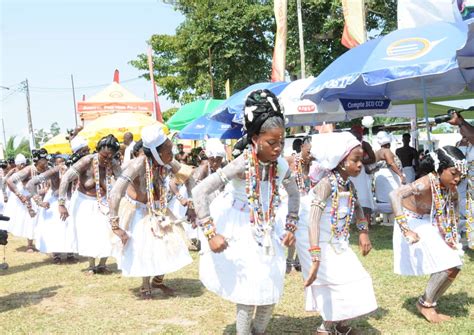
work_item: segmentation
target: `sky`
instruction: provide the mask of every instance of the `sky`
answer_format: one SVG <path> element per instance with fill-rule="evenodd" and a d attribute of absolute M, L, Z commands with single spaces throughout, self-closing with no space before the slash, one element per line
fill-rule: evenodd
<path fill-rule="evenodd" d="M 6 138 L 12 135 L 27 136 L 26 94 L 20 89 L 20 83 L 27 79 L 30 87 L 30 99 L 33 128 L 48 130 L 53 122 L 58 122 L 63 132 L 75 127 L 71 74 L 74 78 L 76 101 L 93 96 L 111 83 L 115 68 L 120 70 L 120 82 L 125 88 L 141 98 L 148 100 L 153 100 L 152 84 L 148 81 L 138 77 L 143 73 L 127 63 L 142 53 L 146 53 L 148 46 L 146 42 L 154 34 L 174 34 L 176 28 L 185 18 L 179 13 L 174 11 L 172 6 L 156 0 L 0 0 L 0 96 L 1 104 L 0 115 L 4 120 Z M 174 105 L 160 96 L 160 104 L 163 111 Z M 0 142 L 3 142 L 3 134 L 0 127 Z"/>

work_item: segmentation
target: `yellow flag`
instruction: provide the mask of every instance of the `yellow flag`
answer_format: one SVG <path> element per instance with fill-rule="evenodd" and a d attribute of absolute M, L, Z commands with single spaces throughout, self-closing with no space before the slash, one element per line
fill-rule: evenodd
<path fill-rule="evenodd" d="M 225 83 L 226 97 L 227 100 L 230 96 L 230 81 L 228 78 Z"/>

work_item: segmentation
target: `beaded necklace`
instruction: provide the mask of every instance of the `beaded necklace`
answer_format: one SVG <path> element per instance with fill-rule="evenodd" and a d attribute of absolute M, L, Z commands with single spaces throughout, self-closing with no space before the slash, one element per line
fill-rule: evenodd
<path fill-rule="evenodd" d="M 331 241 L 334 236 L 337 239 L 342 239 L 347 240 L 349 233 L 349 226 L 352 220 L 354 212 L 355 206 L 356 197 L 355 197 L 352 185 L 349 180 L 345 181 L 339 174 L 336 170 L 328 176 L 330 180 L 332 189 L 332 198 L 330 215 L 331 219 Z M 340 197 L 339 186 L 343 187 L 343 189 L 348 189 L 349 195 L 349 214 L 345 218 L 345 224 L 339 228 L 338 222 L 340 221 L 338 207 L 339 209 L 339 203 Z"/>
<path fill-rule="evenodd" d="M 451 191 L 450 190 L 446 196 L 440 187 L 440 183 L 439 178 L 432 173 L 429 174 L 431 186 L 433 207 L 432 205 L 432 218 L 434 217 L 435 221 L 440 233 L 446 242 L 451 248 L 456 249 L 458 237 L 457 226 L 457 221 L 454 203 Z"/>
<path fill-rule="evenodd" d="M 244 156 L 246 167 L 245 171 L 246 191 L 250 213 L 250 222 L 256 229 L 258 233 L 263 234 L 266 228 L 274 226 L 275 220 L 275 207 L 277 207 L 279 203 L 278 181 L 277 168 L 277 162 L 272 162 L 268 165 L 269 173 L 268 181 L 270 190 L 268 194 L 269 199 L 267 206 L 267 210 L 264 211 L 261 199 L 261 181 L 259 169 L 259 160 L 252 147 L 244 150 Z M 265 165 L 263 169 L 267 168 Z"/>
<path fill-rule="evenodd" d="M 295 177 L 298 188 L 301 195 L 305 195 L 309 193 L 311 187 L 310 183 L 306 182 L 307 178 L 304 174 L 303 169 L 303 161 L 301 155 L 302 154 L 299 154 L 295 155 L 295 160 L 294 169 Z"/>
<path fill-rule="evenodd" d="M 112 177 L 112 173 L 111 169 L 109 165 L 106 166 L 106 179 L 105 177 L 106 185 L 106 192 L 105 203 L 103 200 L 102 189 L 100 185 L 100 169 L 99 165 L 98 152 L 93 157 L 93 169 L 95 185 L 97 203 L 100 211 L 105 215 L 108 215 L 109 208 L 108 203 L 108 199 L 111 192 L 112 187 L 112 183 L 111 181 Z"/>
<path fill-rule="evenodd" d="M 167 207 L 166 189 L 163 182 L 162 178 L 164 174 L 165 170 L 163 166 L 158 166 L 158 172 L 161 179 L 159 185 L 159 193 L 158 208 L 156 207 L 155 196 L 155 187 L 153 182 L 154 178 L 152 167 L 152 163 L 151 159 L 145 159 L 145 168 L 146 172 L 145 176 L 146 180 L 146 185 L 149 213 L 154 215 L 161 219 L 165 216 Z"/>

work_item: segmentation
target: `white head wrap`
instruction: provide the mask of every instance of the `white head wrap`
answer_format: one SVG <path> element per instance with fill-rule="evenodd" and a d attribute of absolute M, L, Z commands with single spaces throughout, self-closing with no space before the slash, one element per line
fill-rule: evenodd
<path fill-rule="evenodd" d="M 224 145 L 223 145 L 219 139 L 209 139 L 206 144 L 205 152 L 207 157 L 220 157 L 224 158 L 226 157 L 226 153 Z"/>
<path fill-rule="evenodd" d="M 70 145 L 73 152 L 74 153 L 78 151 L 83 148 L 87 147 L 88 145 L 88 143 L 86 139 L 81 136 L 76 136 L 70 141 Z"/>
<path fill-rule="evenodd" d="M 316 182 L 318 181 L 328 173 L 339 165 L 354 148 L 361 145 L 355 136 L 348 132 L 342 132 L 338 133 L 332 132 L 334 133 L 324 133 L 312 136 L 311 153 L 315 160 L 312 164 L 310 171 L 310 177 Z"/>
<path fill-rule="evenodd" d="M 27 164 L 26 163 L 26 157 L 22 154 L 18 154 L 15 158 L 15 165 Z"/>
<path fill-rule="evenodd" d="M 383 131 L 379 131 L 376 136 L 379 144 L 381 146 L 391 143 L 392 138 L 391 137 L 387 132 Z"/>
<path fill-rule="evenodd" d="M 143 143 L 143 147 L 149 149 L 155 159 L 159 165 L 163 166 L 165 165 L 162 160 L 156 148 L 163 144 L 167 139 L 167 137 L 161 125 L 157 124 L 158 125 L 153 125 L 145 127 L 142 130 L 141 135 Z"/>

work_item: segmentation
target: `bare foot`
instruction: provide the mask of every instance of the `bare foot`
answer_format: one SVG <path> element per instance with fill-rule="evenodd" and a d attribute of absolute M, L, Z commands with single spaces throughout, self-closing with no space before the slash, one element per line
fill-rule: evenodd
<path fill-rule="evenodd" d="M 450 321 L 452 318 L 449 316 L 444 314 L 438 313 L 438 315 L 442 322 L 443 321 Z"/>
<path fill-rule="evenodd" d="M 418 302 L 417 301 L 416 306 L 418 310 L 429 322 L 434 323 L 438 323 L 443 321 L 440 317 L 439 315 L 433 307 L 429 308 L 423 306 Z"/>

